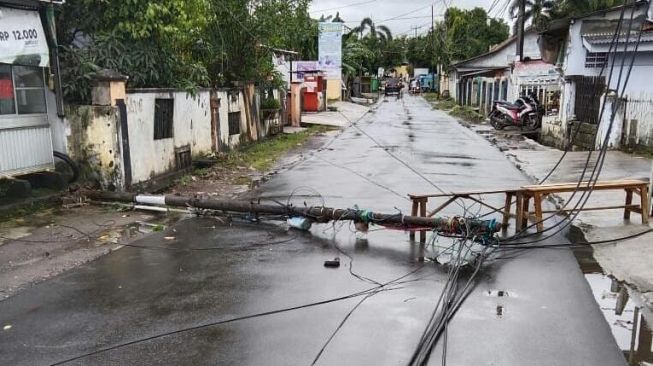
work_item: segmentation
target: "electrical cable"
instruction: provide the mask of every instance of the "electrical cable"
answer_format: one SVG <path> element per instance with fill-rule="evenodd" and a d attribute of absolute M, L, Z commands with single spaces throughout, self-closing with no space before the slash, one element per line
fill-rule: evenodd
<path fill-rule="evenodd" d="M 539 234 L 549 231 L 563 224 L 563 227 L 558 230 L 551 235 L 538 241 L 546 240 L 566 228 L 580 213 L 590 197 L 602 169 L 604 159 L 607 152 L 607 140 L 610 134 L 607 132 L 605 142 L 601 146 L 599 157 L 587 184 L 589 189 L 581 194 L 581 197 L 572 210 L 567 210 L 566 217 L 573 216 L 571 220 L 557 222 L 555 225 L 535 234 L 531 234 L 521 235 L 531 228 L 556 216 L 565 211 L 564 209 L 573 199 L 575 195 L 579 192 L 589 165 L 591 159 L 592 151 L 589 152 L 584 168 L 580 177 L 576 188 L 563 207 L 556 213 L 530 226 L 511 237 L 503 240 L 507 241 Z M 626 7 L 624 6 L 621 13 L 619 22 L 615 30 L 613 41 L 617 39 L 617 44 L 615 48 L 615 56 L 618 49 L 620 32 Z M 616 57 L 613 57 L 607 86 L 611 83 Z M 601 120 L 607 103 L 603 103 L 599 116 L 599 120 Z M 611 131 L 615 115 L 614 110 L 612 116 L 608 130 Z M 632 26 L 632 19 L 634 15 L 634 8 L 632 9 L 630 26 Z M 617 89 L 621 83 L 621 71 Z M 624 66 L 625 60 L 622 62 L 622 72 Z M 628 74 L 629 76 L 632 69 L 632 64 Z M 609 48 L 612 49 L 614 41 Z M 596 176 L 593 184 L 592 179 Z"/>
<path fill-rule="evenodd" d="M 393 288 L 388 289 L 379 289 L 378 291 L 374 291 L 364 297 L 348 312 L 335 329 L 331 334 L 318 352 L 311 365 L 316 365 L 319 360 L 328 346 L 342 328 L 347 321 L 356 310 L 368 299 L 381 292 L 385 290 L 392 290 Z M 404 282 L 397 282 L 411 275 L 416 273 L 425 267 L 422 264 L 417 270 L 409 272 L 409 273 L 395 280 L 391 283 L 387 283 L 386 287 L 395 284 L 400 284 Z"/>
<path fill-rule="evenodd" d="M 296 306 L 278 309 L 227 319 L 209 322 L 154 335 L 106 347 L 50 364 L 50 366 L 58 366 L 88 357 L 108 352 L 117 349 L 169 336 L 188 332 L 225 324 L 283 313 L 314 307 L 367 295 L 388 286 L 421 270 L 423 265 L 398 278 L 375 287 L 343 296 Z"/>
<path fill-rule="evenodd" d="M 407 196 L 400 193 L 387 186 L 381 184 L 352 169 L 342 165 L 333 162 L 329 160 L 318 155 L 313 155 L 317 158 L 333 166 L 347 171 L 367 181 L 372 184 L 393 194 L 396 196 L 408 201 L 411 201 Z"/>

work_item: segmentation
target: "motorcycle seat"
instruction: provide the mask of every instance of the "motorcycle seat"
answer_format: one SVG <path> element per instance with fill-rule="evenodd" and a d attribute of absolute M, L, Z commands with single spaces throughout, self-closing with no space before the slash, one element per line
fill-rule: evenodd
<path fill-rule="evenodd" d="M 499 104 L 504 107 L 509 109 L 518 110 L 522 108 L 524 106 L 504 101 L 498 101 L 495 103 Z"/>

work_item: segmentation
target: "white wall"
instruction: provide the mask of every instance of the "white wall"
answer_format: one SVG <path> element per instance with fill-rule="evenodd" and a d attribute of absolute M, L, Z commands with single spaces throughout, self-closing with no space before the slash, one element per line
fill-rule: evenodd
<path fill-rule="evenodd" d="M 57 115 L 56 98 L 56 94 L 52 91 L 46 88 L 46 101 L 49 125 L 51 129 L 53 150 L 64 153 L 68 153 L 67 138 L 70 134 L 70 129 L 65 120 Z"/>
<path fill-rule="evenodd" d="M 175 167 L 175 148 L 190 145 L 193 156 L 211 152 L 212 148 L 211 133 L 210 91 L 201 91 L 194 97 L 184 92 L 152 91 L 143 91 L 129 92 L 126 98 L 132 174 L 132 183 L 144 182 L 154 177 L 173 171 Z M 155 102 L 156 98 L 174 98 L 173 125 L 173 138 L 154 140 L 154 114 Z"/>
<path fill-rule="evenodd" d="M 516 38 L 513 38 L 509 43 L 499 50 L 490 54 L 465 62 L 456 65 L 457 68 L 463 67 L 466 68 L 492 68 L 507 67 L 517 59 L 517 45 Z M 539 35 L 534 32 L 527 32 L 524 38 L 524 57 L 529 58 L 533 60 L 537 60 L 541 59 L 541 55 L 537 41 L 538 41 Z"/>
<path fill-rule="evenodd" d="M 220 132 L 220 138 L 221 144 L 225 144 L 228 146 L 221 146 L 228 149 L 236 148 L 241 142 L 241 135 L 245 135 L 247 130 L 247 123 L 245 109 L 245 103 L 242 90 L 238 89 L 231 90 L 221 90 L 217 91 L 217 95 L 220 100 L 219 118 Z M 228 120 L 228 115 L 233 112 L 240 112 L 240 134 L 230 134 Z"/>

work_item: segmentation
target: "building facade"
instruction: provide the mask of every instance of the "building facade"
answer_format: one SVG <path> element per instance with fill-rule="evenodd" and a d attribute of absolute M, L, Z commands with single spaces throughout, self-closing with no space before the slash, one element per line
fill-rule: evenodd
<path fill-rule="evenodd" d="M 57 96 L 58 77 L 53 66 L 58 61 L 51 45 L 56 44 L 54 40 L 52 3 L 24 1 L 0 1 L 0 176 L 13 176 L 54 169 L 51 122 L 63 114 L 62 104 Z"/>

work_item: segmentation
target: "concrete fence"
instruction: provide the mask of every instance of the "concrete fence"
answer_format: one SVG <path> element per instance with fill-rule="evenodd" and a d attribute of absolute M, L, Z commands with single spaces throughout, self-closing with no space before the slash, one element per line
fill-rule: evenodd
<path fill-rule="evenodd" d="M 116 92 L 114 86 L 100 95 L 108 96 L 103 103 L 109 105 L 75 106 L 68 107 L 65 123 L 67 152 L 81 165 L 85 177 L 100 183 L 102 188 L 116 190 L 144 187 L 157 187 L 191 168 L 193 159 L 234 149 L 244 143 L 252 143 L 267 137 L 271 132 L 279 130 L 281 113 L 262 113 L 260 107 L 260 94 L 252 83 L 236 89 L 204 89 L 192 94 L 183 91 L 170 89 L 134 89 Z M 279 91 L 272 91 L 275 98 L 281 98 Z"/>

